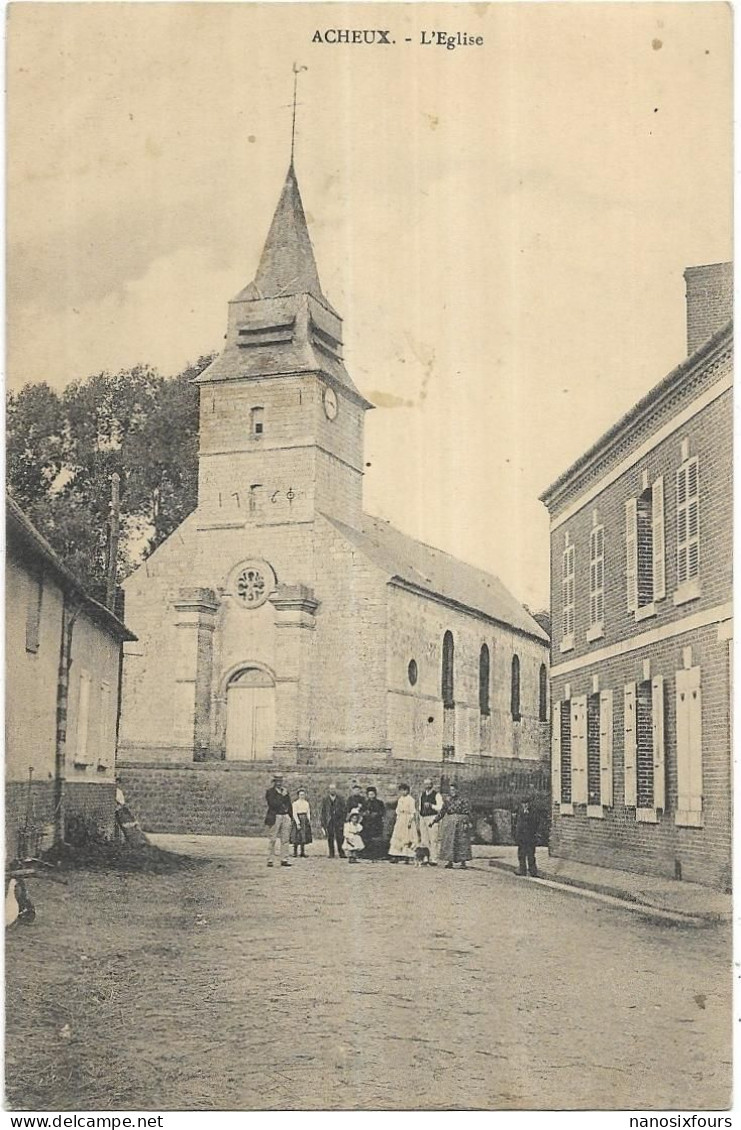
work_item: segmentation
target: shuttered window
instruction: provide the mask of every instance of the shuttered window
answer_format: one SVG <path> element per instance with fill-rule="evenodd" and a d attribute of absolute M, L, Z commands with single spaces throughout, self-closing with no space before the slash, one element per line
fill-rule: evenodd
<path fill-rule="evenodd" d="M 650 604 L 653 599 L 653 551 L 652 528 L 652 490 L 646 490 L 637 498 L 637 572 L 638 608 L 642 608 Z"/>
<path fill-rule="evenodd" d="M 637 501 L 634 497 L 625 503 L 626 519 L 626 598 L 628 611 L 635 612 L 638 606 L 638 592 L 637 521 Z"/>
<path fill-rule="evenodd" d="M 626 500 L 626 594 L 628 611 L 633 611 L 639 620 L 641 609 L 650 614 L 654 602 L 665 598 L 666 592 L 665 565 L 665 518 L 663 477 L 659 478 L 636 498 Z"/>
<path fill-rule="evenodd" d="M 574 545 L 568 545 L 563 552 L 562 561 L 562 634 L 564 644 L 573 643 L 574 627 L 575 589 L 574 583 L 575 568 Z"/>
<path fill-rule="evenodd" d="M 663 478 L 659 478 L 654 483 L 651 489 L 652 499 L 652 511 L 651 515 L 652 527 L 652 562 L 653 600 L 659 600 L 664 598 L 666 594 L 665 569 L 665 527 L 664 504 L 664 487 Z"/>
<path fill-rule="evenodd" d="M 572 738 L 571 715 L 571 703 L 569 699 L 560 704 L 560 750 L 561 804 L 572 804 Z"/>
<path fill-rule="evenodd" d="M 656 823 L 656 811 L 665 808 L 665 735 L 664 681 L 662 676 L 642 681 L 638 686 L 631 684 L 625 688 L 625 767 L 626 805 L 635 804 L 637 819 Z"/>
<path fill-rule="evenodd" d="M 552 799 L 554 803 L 560 803 L 562 798 L 561 783 L 561 727 L 562 703 L 558 701 L 553 703 L 552 714 L 551 743 L 551 773 Z"/>
<path fill-rule="evenodd" d="M 91 674 L 83 669 L 80 674 L 77 710 L 76 741 L 74 758 L 75 764 L 84 765 L 88 764 L 88 748 Z"/>
<path fill-rule="evenodd" d="M 609 807 L 613 806 L 613 694 L 612 690 L 601 691 L 599 696 L 600 704 L 599 710 L 600 730 L 599 742 L 600 756 L 600 798 L 602 806 Z"/>
<path fill-rule="evenodd" d="M 654 807 L 662 810 L 666 807 L 665 792 L 665 719 L 664 696 L 664 680 L 662 676 L 658 676 L 651 680 L 652 706 L 652 743 L 653 765 L 653 799 Z"/>
<path fill-rule="evenodd" d="M 98 763 L 101 767 L 112 765 L 114 752 L 112 745 L 113 726 L 111 684 L 106 681 L 101 681 L 101 688 Z"/>
<path fill-rule="evenodd" d="M 587 804 L 587 696 L 579 696 L 571 699 L 571 763 L 572 785 L 572 804 Z"/>
<path fill-rule="evenodd" d="M 605 586 L 604 563 L 604 526 L 600 525 L 593 528 L 590 535 L 590 626 L 595 627 L 604 625 L 604 608 Z"/>
<path fill-rule="evenodd" d="M 636 765 L 637 787 L 637 808 L 644 809 L 654 808 L 654 754 L 651 681 L 645 680 L 638 685 L 636 699 Z"/>
<path fill-rule="evenodd" d="M 702 826 L 703 788 L 701 671 L 699 665 L 676 673 L 677 778 L 678 796 L 675 822 L 680 825 Z"/>
<path fill-rule="evenodd" d="M 624 764 L 624 802 L 626 807 L 635 807 L 637 798 L 636 759 L 637 748 L 636 737 L 636 683 L 629 683 L 624 688 L 624 723 L 623 734 Z"/>
<path fill-rule="evenodd" d="M 600 694 L 596 693 L 589 696 L 587 700 L 587 779 L 588 805 L 593 806 L 601 805 L 601 775 L 600 752 Z"/>
<path fill-rule="evenodd" d="M 679 585 L 683 584 L 699 575 L 699 468 L 697 456 L 685 461 L 677 472 L 677 581 Z"/>
<path fill-rule="evenodd" d="M 43 593 L 43 573 L 39 567 L 27 574 L 26 634 L 25 645 L 26 650 L 31 653 L 35 653 L 39 650 L 41 616 Z"/>

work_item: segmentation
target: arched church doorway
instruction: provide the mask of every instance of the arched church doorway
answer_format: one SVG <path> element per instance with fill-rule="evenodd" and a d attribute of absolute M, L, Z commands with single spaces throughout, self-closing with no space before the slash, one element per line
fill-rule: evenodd
<path fill-rule="evenodd" d="M 229 681 L 227 694 L 226 758 L 230 760 L 245 760 L 249 761 L 266 760 L 272 757 L 275 723 L 275 687 L 272 678 L 266 671 L 256 668 L 244 668 Z"/>

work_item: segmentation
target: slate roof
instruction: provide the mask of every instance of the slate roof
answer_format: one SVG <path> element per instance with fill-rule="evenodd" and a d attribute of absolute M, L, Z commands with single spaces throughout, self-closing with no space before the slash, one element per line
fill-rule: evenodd
<path fill-rule="evenodd" d="M 364 514 L 362 531 L 355 529 L 327 515 L 323 515 L 339 533 L 388 575 L 390 580 L 396 580 L 464 609 L 476 612 L 547 644 L 550 638 L 534 619 L 495 576 L 459 560 L 449 554 L 405 535 L 383 519 Z"/>
<path fill-rule="evenodd" d="M 254 281 L 237 297 L 254 299 L 279 297 L 289 294 L 311 294 L 324 304 L 329 305 L 322 292 L 315 259 L 294 167 L 291 164 L 274 214 Z"/>
<path fill-rule="evenodd" d="M 355 386 L 343 362 L 341 352 L 341 319 L 323 294 L 295 171 L 291 163 L 266 239 L 255 278 L 232 301 L 231 306 L 239 308 L 244 327 L 250 327 L 254 335 L 251 348 L 245 349 L 239 339 L 239 323 L 236 328 L 231 318 L 224 349 L 195 381 L 200 384 L 232 380 L 251 379 L 316 372 L 346 391 L 365 408 L 374 407 Z M 328 349 L 321 333 L 328 334 L 335 339 L 335 345 Z M 261 340 L 260 328 L 265 331 Z"/>

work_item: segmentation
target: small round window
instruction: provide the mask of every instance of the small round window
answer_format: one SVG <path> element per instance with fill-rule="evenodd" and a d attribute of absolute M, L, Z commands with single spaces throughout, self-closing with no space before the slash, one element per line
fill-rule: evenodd
<path fill-rule="evenodd" d="M 410 685 L 414 686 L 417 682 L 418 678 L 418 669 L 416 661 L 412 658 L 408 665 L 408 677 Z"/>
<path fill-rule="evenodd" d="M 254 566 L 250 566 L 242 570 L 237 579 L 236 587 L 238 596 L 247 607 L 259 607 L 268 597 L 270 589 L 263 571 Z"/>

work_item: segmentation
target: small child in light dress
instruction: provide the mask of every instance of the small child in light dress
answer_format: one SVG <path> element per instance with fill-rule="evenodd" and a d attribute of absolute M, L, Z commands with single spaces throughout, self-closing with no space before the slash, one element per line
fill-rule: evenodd
<path fill-rule="evenodd" d="M 364 842 L 361 836 L 362 826 L 360 815 L 358 811 L 353 811 L 344 825 L 344 837 L 343 848 L 348 854 L 348 859 L 349 863 L 358 862 L 358 853 L 364 849 Z"/>

